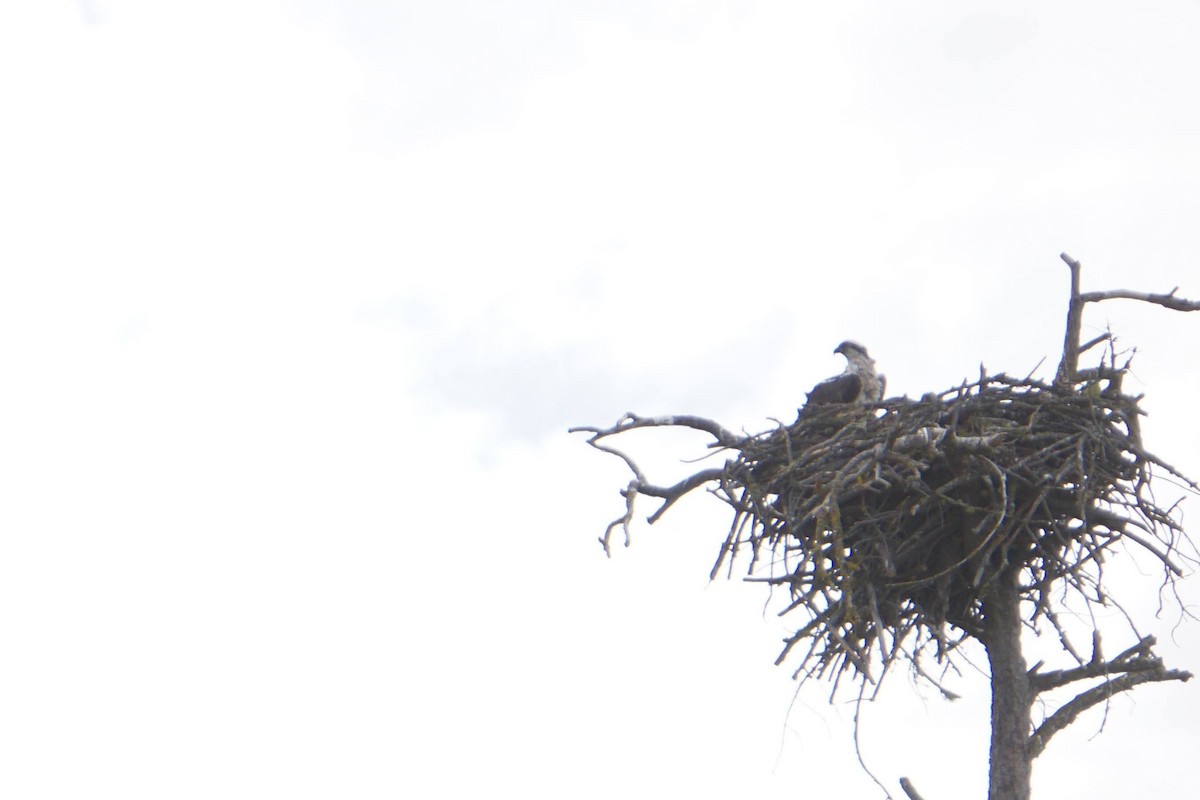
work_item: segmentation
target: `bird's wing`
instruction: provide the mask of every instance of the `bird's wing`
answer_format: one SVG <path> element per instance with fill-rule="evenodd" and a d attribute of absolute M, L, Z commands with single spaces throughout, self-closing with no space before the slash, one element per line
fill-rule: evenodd
<path fill-rule="evenodd" d="M 807 395 L 806 405 L 819 405 L 835 403 L 849 403 L 857 399 L 862 390 L 863 383 L 861 378 L 855 373 L 844 373 L 843 374 L 823 381 L 815 386 Z"/>

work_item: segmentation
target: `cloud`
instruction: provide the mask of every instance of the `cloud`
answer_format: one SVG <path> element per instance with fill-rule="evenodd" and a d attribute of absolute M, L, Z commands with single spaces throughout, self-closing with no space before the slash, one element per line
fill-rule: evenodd
<path fill-rule="evenodd" d="M 456 321 L 441 315 L 436 306 L 409 298 L 363 313 L 371 325 L 383 323 L 399 331 L 406 345 L 411 388 L 431 410 L 480 414 L 497 436 L 530 442 L 563 433 L 569 425 L 610 423 L 627 410 L 639 410 L 643 413 L 717 413 L 744 406 L 755 374 L 770 382 L 780 366 L 775 345 L 786 349 L 793 323 L 775 310 L 755 322 L 727 331 L 718 319 L 697 313 L 686 323 L 678 312 L 669 316 L 681 327 L 673 328 L 650 315 L 644 320 L 626 319 L 623 325 L 637 332 L 620 336 L 604 330 L 605 326 L 621 327 L 605 315 L 611 304 L 593 303 L 546 286 L 539 287 L 538 304 L 523 304 L 518 316 L 493 311 L 480 318 Z"/>

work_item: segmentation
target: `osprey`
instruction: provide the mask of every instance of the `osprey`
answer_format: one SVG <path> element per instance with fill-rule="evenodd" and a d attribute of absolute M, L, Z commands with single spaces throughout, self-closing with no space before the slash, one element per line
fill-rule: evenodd
<path fill-rule="evenodd" d="M 807 395 L 806 407 L 833 404 L 848 404 L 865 405 L 878 402 L 882 399 L 887 379 L 876 372 L 875 363 L 861 344 L 849 340 L 841 343 L 833 352 L 843 354 L 848 361 L 845 371 L 840 375 L 825 380 L 815 386 Z"/>

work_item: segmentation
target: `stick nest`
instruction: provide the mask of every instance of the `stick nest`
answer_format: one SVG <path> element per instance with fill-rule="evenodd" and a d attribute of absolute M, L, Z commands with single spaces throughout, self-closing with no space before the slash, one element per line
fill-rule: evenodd
<path fill-rule="evenodd" d="M 808 619 L 787 641 L 779 662 L 800 643 L 808 643 L 796 676 L 839 678 L 847 668 L 870 680 L 875 654 L 886 668 L 900 655 L 908 655 L 919 670 L 914 653 L 932 644 L 939 660 L 965 638 L 981 636 L 983 599 L 1000 574 L 1015 567 L 1020 571 L 1022 598 L 1035 606 L 1030 623 L 1045 615 L 1070 646 L 1051 609 L 1051 588 L 1063 585 L 1091 603 L 1105 603 L 1100 581 L 1105 554 L 1120 541 L 1133 541 L 1161 562 L 1167 583 L 1181 571 L 1173 559 L 1182 531 L 1169 508 L 1159 508 L 1148 489 L 1151 464 L 1165 469 L 1195 489 L 1195 485 L 1141 448 L 1138 399 L 1120 392 L 1120 370 L 1087 382 L 1065 387 L 983 374 L 977 382 L 916 400 L 892 399 L 871 407 L 837 406 L 804 410 L 794 424 L 741 440 L 738 455 L 722 469 L 716 494 L 735 509 L 734 520 L 712 573 L 749 550 L 751 578 L 788 589 L 791 601 L 784 612 L 803 611 Z"/>

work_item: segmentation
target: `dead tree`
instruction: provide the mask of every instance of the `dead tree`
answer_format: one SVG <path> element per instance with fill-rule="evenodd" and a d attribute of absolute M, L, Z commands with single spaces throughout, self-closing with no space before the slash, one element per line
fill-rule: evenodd
<path fill-rule="evenodd" d="M 710 420 L 693 416 L 624 416 L 612 426 L 571 428 L 590 435 L 587 443 L 624 461 L 634 476 L 622 491 L 625 513 L 608 525 L 601 541 L 607 553 L 618 530 L 628 545 L 638 497 L 662 501 L 647 520 L 652 524 L 688 493 L 704 486 L 732 509 L 732 520 L 710 576 L 744 565 L 750 582 L 764 583 L 788 595 L 781 614 L 798 620 L 776 663 L 791 659 L 796 680 L 828 679 L 832 698 L 847 679 L 871 695 L 898 664 L 954 699 L 941 680 L 966 642 L 977 641 L 986 649 L 992 679 L 990 800 L 1024 800 L 1029 797 L 1031 765 L 1053 735 L 1075 721 L 1082 712 L 1143 683 L 1190 679 L 1191 673 L 1167 668 L 1154 652 L 1155 638 L 1141 635 L 1130 618 L 1134 641 L 1115 657 L 1105 657 L 1099 627 L 1091 631 L 1091 654 L 1079 652 L 1058 613 L 1067 603 L 1118 608 L 1104 583 L 1104 564 L 1112 555 L 1144 553 L 1160 567 L 1162 588 L 1172 588 L 1195 552 L 1178 522 L 1177 508 L 1158 506 L 1151 484 L 1164 477 L 1200 494 L 1200 486 L 1144 447 L 1139 427 L 1139 400 L 1121 389 L 1131 362 L 1119 354 L 1109 333 L 1081 343 L 1082 312 L 1087 303 L 1124 297 L 1183 311 L 1200 310 L 1200 304 L 1174 295 L 1117 291 L 1081 293 L 1079 263 L 1062 254 L 1071 271 L 1072 287 L 1062 359 L 1052 383 L 981 370 L 978 379 L 915 400 L 895 397 L 869 406 L 845 405 L 808 409 L 795 422 L 755 435 L 737 434 Z M 632 429 L 670 426 L 696 429 L 713 437 L 711 447 L 728 455 L 724 465 L 700 470 L 673 485 L 656 485 L 611 440 Z M 1071 663 L 1063 669 L 1028 668 L 1021 647 L 1022 627 L 1052 629 Z M 1031 708 L 1041 694 L 1072 684 L 1088 685 L 1034 726 Z M 1079 357 L 1104 344 L 1094 366 L 1079 368 Z M 901 779 L 906 795 L 919 796 L 909 780 Z"/>

